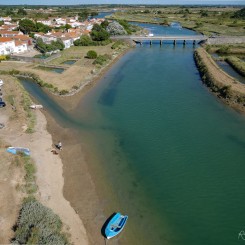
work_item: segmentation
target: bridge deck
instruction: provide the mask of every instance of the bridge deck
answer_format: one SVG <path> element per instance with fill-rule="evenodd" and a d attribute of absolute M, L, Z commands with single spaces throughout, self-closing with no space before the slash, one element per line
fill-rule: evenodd
<path fill-rule="evenodd" d="M 179 35 L 174 36 L 160 35 L 162 36 L 158 35 L 160 36 L 116 36 L 112 38 L 115 39 L 130 39 L 136 41 L 141 41 L 152 40 L 150 41 L 157 40 L 161 41 L 166 40 L 177 40 L 194 41 L 200 41 L 207 40 L 207 37 L 203 35 L 195 35 L 191 36 L 185 35 L 186 36 L 182 35 L 183 36 Z"/>

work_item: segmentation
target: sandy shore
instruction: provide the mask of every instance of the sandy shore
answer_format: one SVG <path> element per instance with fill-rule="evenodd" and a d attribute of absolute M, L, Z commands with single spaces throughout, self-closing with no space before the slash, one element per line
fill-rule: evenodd
<path fill-rule="evenodd" d="M 9 145 L 27 147 L 31 150 L 31 156 L 35 161 L 37 168 L 37 173 L 36 173 L 38 188 L 38 193 L 37 197 L 43 204 L 52 209 L 55 213 L 59 215 L 64 225 L 64 231 L 70 234 L 70 239 L 73 244 L 88 244 L 88 240 L 85 228 L 81 220 L 68 201 L 64 198 L 63 193 L 64 180 L 63 175 L 63 166 L 59 155 L 54 155 L 51 151 L 53 148 L 52 137 L 46 130 L 47 122 L 45 116 L 39 111 L 35 111 L 37 118 L 37 123 L 35 127 L 35 133 L 31 134 L 24 133 L 25 125 L 15 125 L 18 127 L 9 127 L 7 126 L 1 130 L 1 135 Z M 8 126 L 8 115 L 4 122 Z"/>

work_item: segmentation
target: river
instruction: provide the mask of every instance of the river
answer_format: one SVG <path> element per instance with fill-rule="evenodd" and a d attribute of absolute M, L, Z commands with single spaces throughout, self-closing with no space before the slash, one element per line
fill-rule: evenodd
<path fill-rule="evenodd" d="M 86 142 L 96 155 L 98 160 L 89 163 L 94 171 L 93 178 L 98 188 L 102 206 L 108 216 L 116 210 L 129 215 L 129 220 L 122 234 L 109 244 L 160 244 L 202 245 L 225 244 L 239 244 L 238 235 L 245 227 L 245 215 L 243 211 L 245 200 L 243 190 L 245 183 L 245 117 L 225 105 L 209 92 L 202 83 L 193 58 L 194 47 L 191 43 L 174 45 L 170 42 L 162 45 L 145 43 L 126 54 L 101 80 L 80 102 L 75 110 L 68 114 L 61 109 L 53 102 L 49 102 L 50 112 L 55 118 L 77 128 L 83 134 L 86 130 Z M 140 23 L 154 34 L 176 34 L 193 35 L 193 31 Z M 47 103 L 51 98 L 43 97 L 41 90 L 29 83 L 24 83 L 25 87 L 42 103 Z"/>

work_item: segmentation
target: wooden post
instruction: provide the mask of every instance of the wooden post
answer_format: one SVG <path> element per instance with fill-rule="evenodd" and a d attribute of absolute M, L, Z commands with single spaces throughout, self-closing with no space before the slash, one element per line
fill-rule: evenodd
<path fill-rule="evenodd" d="M 183 43 L 184 46 L 186 44 L 186 40 L 184 40 Z"/>
<path fill-rule="evenodd" d="M 174 40 L 173 44 L 176 45 L 176 40 Z"/>
<path fill-rule="evenodd" d="M 160 40 L 160 46 L 162 46 L 162 40 Z"/>
<path fill-rule="evenodd" d="M 150 40 L 150 45 L 152 45 L 152 40 Z"/>
<path fill-rule="evenodd" d="M 193 45 L 197 44 L 196 43 L 196 40 L 193 40 Z"/>

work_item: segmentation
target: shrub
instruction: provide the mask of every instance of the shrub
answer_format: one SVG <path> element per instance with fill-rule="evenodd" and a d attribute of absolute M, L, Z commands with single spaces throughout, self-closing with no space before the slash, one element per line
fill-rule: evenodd
<path fill-rule="evenodd" d="M 120 40 L 116 41 L 111 47 L 111 49 L 116 49 L 125 44 L 124 43 L 124 42 Z"/>
<path fill-rule="evenodd" d="M 20 214 L 16 226 L 15 232 L 15 236 L 12 240 L 12 244 L 56 244 L 63 245 L 68 244 L 66 237 L 61 232 L 62 223 L 60 219 L 51 209 L 44 206 L 32 197 L 28 197 L 24 202 L 20 211 Z"/>
<path fill-rule="evenodd" d="M 61 90 L 59 94 L 62 95 L 64 95 L 68 93 L 68 91 L 64 89 L 62 90 Z"/>
<path fill-rule="evenodd" d="M 86 58 L 91 59 L 96 59 L 97 58 L 97 54 L 96 51 L 92 50 L 89 50 L 87 53 Z"/>
<path fill-rule="evenodd" d="M 93 64 L 97 64 L 102 65 L 108 61 L 111 57 L 109 55 L 105 54 L 103 55 L 99 55 L 95 60 L 93 63 Z"/>

